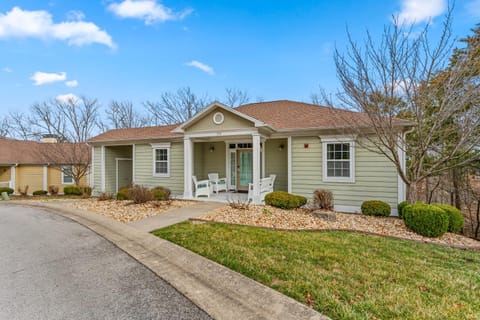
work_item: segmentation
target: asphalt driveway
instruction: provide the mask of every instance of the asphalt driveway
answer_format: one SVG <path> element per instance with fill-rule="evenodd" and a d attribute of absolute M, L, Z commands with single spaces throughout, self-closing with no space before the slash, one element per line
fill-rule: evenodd
<path fill-rule="evenodd" d="M 0 319 L 211 319 L 208 315 L 163 280 L 118 248 L 88 229 L 63 217 L 38 209 L 20 207 L 0 206 Z"/>

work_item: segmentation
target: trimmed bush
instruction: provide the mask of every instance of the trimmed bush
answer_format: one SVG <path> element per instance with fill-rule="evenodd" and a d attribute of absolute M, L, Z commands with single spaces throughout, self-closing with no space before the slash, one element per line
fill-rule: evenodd
<path fill-rule="evenodd" d="M 116 195 L 116 199 L 119 200 L 130 200 L 129 195 L 129 187 L 124 187 L 120 189 L 119 190 Z"/>
<path fill-rule="evenodd" d="M 4 192 L 5 192 L 9 195 L 13 194 L 14 190 L 14 189 L 7 187 L 0 187 L 0 194 Z"/>
<path fill-rule="evenodd" d="M 291 194 L 287 192 L 281 191 L 276 191 L 270 193 L 265 196 L 265 203 L 272 206 L 284 209 L 289 209 L 298 208 L 306 204 L 307 198 L 302 196 Z"/>
<path fill-rule="evenodd" d="M 361 212 L 366 215 L 383 216 L 390 216 L 391 212 L 391 208 L 390 205 L 385 202 L 378 200 L 372 200 L 368 201 L 364 201 L 361 206 Z"/>
<path fill-rule="evenodd" d="M 448 214 L 442 209 L 434 205 L 430 205 L 422 203 L 414 203 L 406 206 L 403 211 L 403 215 L 406 226 L 416 233 L 428 237 L 440 237 L 448 230 L 449 222 Z"/>
<path fill-rule="evenodd" d="M 48 185 L 48 192 L 52 195 L 54 196 L 58 194 L 59 190 L 59 187 L 54 185 L 50 185 L 49 187 Z"/>
<path fill-rule="evenodd" d="M 92 187 L 86 186 L 82 187 L 81 188 L 83 195 L 91 196 L 92 192 Z"/>
<path fill-rule="evenodd" d="M 71 186 L 65 186 L 64 189 L 64 194 L 67 195 L 82 195 L 83 193 L 80 187 L 73 185 Z"/>
<path fill-rule="evenodd" d="M 460 233 L 462 229 L 464 224 L 464 220 L 463 215 L 461 211 L 455 207 L 447 204 L 432 204 L 435 206 L 440 208 L 446 212 L 448 214 L 449 218 L 449 222 L 448 231 L 451 232 L 456 233 Z"/>
<path fill-rule="evenodd" d="M 313 202 L 315 207 L 317 208 L 329 210 L 333 209 L 334 202 L 333 201 L 333 195 L 331 191 L 329 190 L 319 189 L 314 191 L 313 196 Z"/>
<path fill-rule="evenodd" d="M 147 188 L 143 186 L 138 185 L 134 185 L 129 189 L 128 196 L 135 204 L 140 204 L 148 202 L 152 200 L 153 198 L 151 191 Z"/>
<path fill-rule="evenodd" d="M 403 212 L 404 208 L 408 205 L 408 202 L 407 201 L 403 201 L 401 202 L 397 205 L 397 209 L 399 218 L 402 218 L 403 220 Z"/>
<path fill-rule="evenodd" d="M 48 192 L 45 190 L 37 190 L 32 193 L 35 196 L 39 196 L 46 195 Z"/>
<path fill-rule="evenodd" d="M 171 190 L 165 187 L 163 187 L 159 186 L 152 189 L 151 191 L 153 199 L 157 201 L 163 201 L 168 200 L 170 199 L 171 191 Z"/>

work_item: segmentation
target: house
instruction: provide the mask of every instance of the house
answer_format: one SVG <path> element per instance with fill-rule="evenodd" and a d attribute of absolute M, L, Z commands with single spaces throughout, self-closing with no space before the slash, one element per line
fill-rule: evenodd
<path fill-rule="evenodd" d="M 397 203 L 405 199 L 405 185 L 398 176 L 394 165 L 383 156 L 369 151 L 361 146 L 350 129 L 353 122 L 367 121 L 364 114 L 303 103 L 283 100 L 248 104 L 235 108 L 231 108 L 216 102 L 184 123 L 176 125 L 110 130 L 93 138 L 89 142 L 93 149 L 93 177 L 94 191 L 115 192 L 121 187 L 133 183 L 150 187 L 159 186 L 169 187 L 174 193 L 188 199 L 194 196 L 192 176 L 207 180 L 207 173 L 216 172 L 227 178 L 228 190 L 245 191 L 253 181 L 255 203 L 261 203 L 258 187 L 260 178 L 272 174 L 276 175 L 275 190 L 282 190 L 312 198 L 314 189 L 323 188 L 333 191 L 336 211 L 358 212 L 363 201 L 371 199 L 380 199 L 390 204 L 395 212 Z M 399 121 L 399 130 L 404 131 L 406 127 Z"/>
<path fill-rule="evenodd" d="M 88 163 L 90 160 L 90 149 L 85 145 L 79 145 L 67 143 L 57 143 L 55 139 L 49 138 L 42 139 L 42 142 L 17 140 L 6 138 L 0 138 L 0 187 L 11 187 L 17 194 L 19 189 L 24 190 L 28 185 L 28 195 L 37 190 L 48 190 L 48 186 L 53 185 L 58 187 L 61 194 L 65 186 L 74 184 L 73 174 L 69 174 L 80 158 L 82 163 Z M 87 177 L 84 177 L 79 183 L 83 185 L 87 185 Z M 77 156 L 79 159 L 73 159 Z M 82 154 L 79 156 L 74 154 Z"/>

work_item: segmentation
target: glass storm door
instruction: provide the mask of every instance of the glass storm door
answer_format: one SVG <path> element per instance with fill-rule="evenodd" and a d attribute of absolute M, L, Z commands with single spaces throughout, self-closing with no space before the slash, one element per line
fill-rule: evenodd
<path fill-rule="evenodd" d="M 253 163 L 252 150 L 237 150 L 237 191 L 248 191 L 248 184 L 252 182 L 253 176 Z"/>

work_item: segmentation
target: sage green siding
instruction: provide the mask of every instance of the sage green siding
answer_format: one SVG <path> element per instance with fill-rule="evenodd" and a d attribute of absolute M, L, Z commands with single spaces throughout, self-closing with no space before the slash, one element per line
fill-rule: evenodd
<path fill-rule="evenodd" d="M 152 146 L 149 144 L 139 144 L 135 146 L 135 183 L 141 185 L 148 187 L 164 186 L 170 188 L 174 194 L 180 195 L 183 194 L 184 188 L 184 149 L 183 142 L 172 142 L 170 149 L 170 177 L 153 177 L 153 155 Z"/>
<path fill-rule="evenodd" d="M 275 191 L 288 191 L 288 172 L 287 139 L 268 139 L 265 144 L 265 176 L 269 176 L 271 174 L 276 174 L 276 178 L 274 186 Z"/>
<path fill-rule="evenodd" d="M 94 173 L 93 180 L 93 189 L 95 193 L 97 193 L 101 192 L 101 147 L 94 147 L 94 157 L 92 161 L 93 167 L 93 175 Z"/>
<path fill-rule="evenodd" d="M 208 179 L 208 173 L 218 173 L 220 177 L 226 177 L 226 147 L 225 142 L 221 141 L 222 142 L 206 142 L 202 143 L 198 142 L 194 144 L 194 173 L 197 177 L 197 180 Z M 213 146 L 213 152 L 210 150 Z"/>
<path fill-rule="evenodd" d="M 360 208 L 362 201 L 376 199 L 384 201 L 388 203 L 392 206 L 392 212 L 395 212 L 398 196 L 398 179 L 396 170 L 393 164 L 385 157 L 367 150 L 356 143 L 355 152 L 355 183 L 325 182 L 322 181 L 322 145 L 318 137 L 294 137 L 292 140 L 292 192 L 303 195 L 310 199 L 314 190 L 321 188 L 331 190 L 334 197 L 334 202 L 336 206 L 346 206 Z"/>
<path fill-rule="evenodd" d="M 132 158 L 132 146 L 106 146 L 105 149 L 105 191 L 108 192 L 112 192 L 112 193 L 116 192 L 116 158 Z"/>

